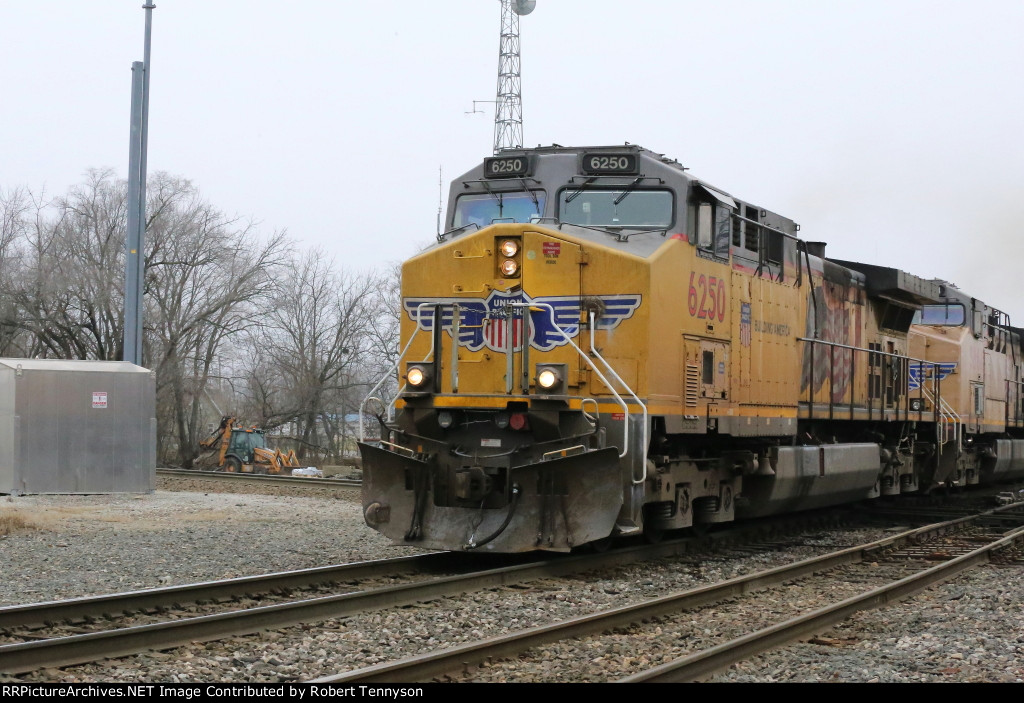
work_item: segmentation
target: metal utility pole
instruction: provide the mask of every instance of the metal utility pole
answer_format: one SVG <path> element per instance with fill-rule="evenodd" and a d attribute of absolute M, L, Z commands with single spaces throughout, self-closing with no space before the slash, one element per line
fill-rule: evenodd
<path fill-rule="evenodd" d="M 123 360 L 142 366 L 142 339 L 143 335 L 142 306 L 144 275 L 144 234 L 146 222 L 146 190 L 151 33 L 153 3 L 147 2 L 143 7 L 146 13 L 143 62 L 132 62 L 132 87 L 127 211 Z"/>
<path fill-rule="evenodd" d="M 495 116 L 495 125 L 493 150 L 496 155 L 503 148 L 521 148 L 523 144 L 522 102 L 521 91 L 521 63 L 519 17 L 531 13 L 535 7 L 537 0 L 501 0 L 501 27 L 499 61 L 499 70 Z"/>

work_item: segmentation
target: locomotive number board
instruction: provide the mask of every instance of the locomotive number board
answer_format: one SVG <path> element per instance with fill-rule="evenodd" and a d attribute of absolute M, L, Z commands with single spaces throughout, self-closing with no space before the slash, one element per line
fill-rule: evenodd
<path fill-rule="evenodd" d="M 502 156 L 500 157 L 492 157 L 484 159 L 484 176 L 487 178 L 515 178 L 527 176 L 530 172 L 530 161 L 528 157 L 524 156 Z"/>
<path fill-rule="evenodd" d="M 582 160 L 582 169 L 584 173 L 591 175 L 599 175 L 636 174 L 638 170 L 638 155 L 631 153 L 584 153 Z"/>

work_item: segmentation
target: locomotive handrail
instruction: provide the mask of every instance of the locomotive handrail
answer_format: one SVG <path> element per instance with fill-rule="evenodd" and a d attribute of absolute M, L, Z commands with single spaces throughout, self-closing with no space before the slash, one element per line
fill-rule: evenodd
<path fill-rule="evenodd" d="M 731 216 L 736 219 L 755 225 L 759 228 L 759 235 L 762 230 L 783 235 L 784 238 L 791 239 L 797 242 L 805 243 L 798 236 L 784 231 L 766 223 L 751 219 L 737 213 L 732 213 Z M 759 240 L 759 250 L 760 248 L 760 238 Z"/>
<path fill-rule="evenodd" d="M 365 404 L 371 401 L 376 401 L 381 407 L 382 411 L 386 411 L 389 406 L 379 397 L 373 395 L 366 397 L 361 405 L 360 420 L 360 441 L 365 441 L 365 434 L 363 426 L 364 419 L 362 409 Z"/>
<path fill-rule="evenodd" d="M 903 354 L 870 349 L 815 338 L 797 337 L 795 341 L 810 343 L 812 349 L 814 344 L 822 344 L 834 348 L 843 349 L 896 359 L 919 364 L 923 370 L 925 366 L 934 367 L 942 362 L 921 359 Z M 939 404 L 933 400 L 932 419 L 937 422 L 945 416 Z M 813 377 L 809 389 L 809 395 L 808 406 L 812 415 L 814 406 L 813 393 Z M 926 378 L 922 378 L 918 388 L 920 396 L 924 396 Z M 921 410 L 913 411 L 909 409 L 905 411 L 908 416 L 912 411 L 918 414 L 918 420 L 925 411 Z M 938 379 L 933 377 L 932 382 L 933 386 L 938 386 Z M 941 393 L 936 392 L 936 397 L 941 400 Z M 909 387 L 906 395 L 909 400 Z M 851 404 L 853 391 L 851 389 Z"/>
<path fill-rule="evenodd" d="M 627 404 L 587 355 L 580 349 L 557 323 L 554 308 L 550 304 L 535 302 L 528 303 L 513 303 L 512 307 L 538 308 L 545 309 L 550 313 L 552 325 L 558 332 L 577 352 L 595 372 L 599 378 L 612 393 L 619 404 L 623 409 L 626 419 L 624 423 L 623 452 L 619 454 L 619 458 L 623 458 L 628 454 L 629 448 L 628 438 L 629 428 L 628 418 L 630 413 Z"/>
<path fill-rule="evenodd" d="M 405 349 L 420 332 L 421 308 L 426 307 L 435 307 L 435 321 L 431 322 L 433 327 L 430 337 L 430 348 L 425 358 L 419 363 L 437 362 L 437 353 L 441 350 L 438 343 L 442 334 L 442 329 L 439 318 L 436 317 L 437 309 L 447 306 L 452 306 L 457 319 L 460 314 L 458 303 L 426 302 L 417 306 L 417 312 L 416 321 L 417 327 Z M 389 416 L 392 414 L 396 403 L 408 386 L 404 383 L 397 391 L 388 406 Z M 457 384 L 457 371 L 458 359 L 453 367 L 453 386 Z M 455 339 L 457 340 L 459 320 L 454 318 L 453 325 L 456 334 Z M 452 348 L 457 351 L 458 345 L 456 341 Z"/>
<path fill-rule="evenodd" d="M 827 340 L 814 338 L 798 337 L 797 341 L 817 343 L 824 344 L 854 351 L 858 351 L 901 359 L 918 362 L 931 365 L 935 365 L 942 362 L 920 359 L 902 354 L 853 346 L 837 342 L 832 342 Z"/>
<path fill-rule="evenodd" d="M 648 411 L 646 406 L 629 386 L 617 373 L 598 351 L 595 342 L 595 334 L 596 322 L 594 313 L 592 310 L 589 314 L 590 322 L 590 341 L 591 353 L 595 356 L 606 366 L 610 373 L 627 391 L 642 409 L 643 423 L 643 432 L 641 446 L 645 456 L 649 439 Z M 634 486 L 646 482 L 646 461 L 642 461 L 643 474 L 640 480 L 633 479 Z M 627 413 L 626 424 L 630 421 Z"/>
<path fill-rule="evenodd" d="M 558 229 L 563 232 L 565 226 L 576 227 L 615 237 L 618 242 L 627 242 L 629 237 L 641 234 L 655 234 L 660 233 L 664 236 L 669 231 L 669 227 L 657 226 L 631 225 L 614 226 L 620 231 L 614 231 L 607 226 L 603 227 L 558 221 Z M 625 234 L 620 230 L 634 230 Z"/>
<path fill-rule="evenodd" d="M 461 306 L 456 303 L 453 307 L 453 315 L 451 333 L 453 341 L 452 347 L 451 366 L 450 370 L 451 378 L 452 393 L 458 393 L 459 377 L 459 346 L 461 319 Z"/>
<path fill-rule="evenodd" d="M 1004 421 L 1007 426 L 1011 424 L 1018 425 L 1021 421 L 1021 397 L 1024 392 L 1024 381 L 1018 381 L 1008 378 L 1005 380 L 1006 384 L 1005 419 Z M 1015 389 L 1013 406 L 1014 410 L 1011 417 L 1010 410 L 1011 404 L 1010 400 L 1011 396 L 1011 388 Z"/>
<path fill-rule="evenodd" d="M 384 383 L 398 368 L 402 360 L 420 331 L 422 331 L 419 322 L 421 310 L 423 307 L 436 305 L 436 303 L 425 302 L 417 306 L 416 328 L 406 345 L 397 358 L 395 362 L 378 382 L 373 387 L 364 398 L 360 405 L 359 415 L 360 417 L 360 442 L 365 442 L 365 429 L 363 423 L 363 416 L 366 404 L 374 395 Z M 405 387 L 404 383 L 394 398 L 387 406 L 389 410 L 397 400 Z M 431 341 L 431 356 L 433 353 L 433 335 Z"/>
<path fill-rule="evenodd" d="M 476 227 L 478 231 L 482 229 L 479 223 L 471 222 L 467 224 L 456 228 L 453 228 L 437 234 L 437 242 L 443 242 L 448 235 L 453 235 L 469 228 L 470 227 Z"/>
<path fill-rule="evenodd" d="M 954 424 L 953 431 L 953 437 L 956 441 L 957 452 L 961 450 L 961 417 L 949 403 L 943 398 L 933 398 L 931 392 L 922 385 L 921 388 L 924 394 L 940 411 L 940 417 L 942 421 L 941 433 L 941 440 L 938 451 L 941 455 L 941 445 L 948 441 L 948 426 L 950 423 Z M 937 427 L 937 434 L 941 431 Z"/>
<path fill-rule="evenodd" d="M 577 174 L 570 177 L 567 183 L 574 184 L 577 179 L 584 180 L 584 185 L 589 185 L 589 183 L 600 179 L 617 179 L 626 180 L 637 177 L 632 174 L 624 174 L 618 175 L 614 174 L 580 175 Z M 645 180 L 654 180 L 658 182 L 658 185 L 662 185 L 666 182 L 663 178 L 656 176 L 647 176 L 643 174 L 639 174 L 640 179 Z M 611 186 L 620 185 L 629 185 L 625 184 L 612 183 Z"/>
<path fill-rule="evenodd" d="M 528 303 L 510 303 L 508 307 L 519 308 L 538 308 L 547 310 L 551 318 L 552 325 L 565 340 L 586 362 L 610 391 L 624 412 L 625 420 L 623 427 L 623 451 L 619 454 L 619 458 L 625 458 L 629 452 L 629 418 L 631 414 L 628 405 L 601 371 L 582 350 L 572 340 L 557 323 L 554 309 L 550 304 L 537 302 Z M 417 305 L 416 328 L 395 362 L 377 384 L 371 389 L 360 405 L 360 442 L 365 441 L 365 429 L 362 420 L 366 405 L 383 384 L 397 369 L 419 333 L 424 330 L 420 326 L 421 311 L 425 307 L 435 307 L 444 303 L 425 302 Z M 623 386 L 642 409 L 643 421 L 643 430 L 642 441 L 645 448 L 648 440 L 647 418 L 648 414 L 646 406 L 616 372 L 612 366 L 597 352 L 593 342 L 594 325 L 591 323 L 591 346 L 593 354 L 599 359 L 611 376 Z M 431 346 L 425 361 L 433 357 L 436 353 L 434 341 L 435 335 L 431 335 Z M 632 478 L 633 483 L 638 485 L 646 481 L 646 462 L 643 463 L 643 476 L 639 480 Z M 388 406 L 389 411 L 406 387 L 404 383 Z"/>

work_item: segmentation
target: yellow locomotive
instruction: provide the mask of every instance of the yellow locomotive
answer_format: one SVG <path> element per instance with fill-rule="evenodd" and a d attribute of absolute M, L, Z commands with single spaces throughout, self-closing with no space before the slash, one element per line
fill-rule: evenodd
<path fill-rule="evenodd" d="M 619 535 L 659 536 L 667 530 L 837 504 L 968 481 L 967 469 L 1009 478 L 1021 443 L 994 439 L 968 461 L 965 446 L 977 427 L 949 436 L 949 414 L 936 347 L 912 346 L 936 330 L 912 333 L 913 316 L 948 305 L 948 285 L 889 268 L 827 260 L 823 244 L 800 241 L 795 223 L 700 180 L 670 158 L 630 144 L 616 147 L 574 148 L 556 146 L 501 152 L 452 182 L 445 231 L 434 246 L 403 264 L 400 388 L 396 399 L 367 399 L 389 409 L 380 439 L 362 441 L 364 520 L 397 543 L 433 548 L 517 552 L 538 549 L 564 551 Z M 1020 361 L 1020 333 L 1003 323 L 990 350 L 1013 362 L 991 371 L 990 383 Z M 989 434 L 1020 426 L 1020 393 L 1012 387 L 1014 413 Z"/>
<path fill-rule="evenodd" d="M 921 470 L 930 485 L 963 486 L 1021 478 L 1024 474 L 1024 403 L 1021 350 L 1022 330 L 1011 326 L 1008 315 L 940 281 L 940 301 L 925 306 L 915 316 L 910 336 L 910 388 L 921 396 L 911 401 L 914 407 L 939 414 L 940 420 L 931 428 L 934 440 L 919 447 Z"/>

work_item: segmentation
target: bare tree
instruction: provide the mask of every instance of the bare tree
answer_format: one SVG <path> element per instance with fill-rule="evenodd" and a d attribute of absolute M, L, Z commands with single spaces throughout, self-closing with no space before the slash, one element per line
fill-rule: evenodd
<path fill-rule="evenodd" d="M 285 427 L 296 436 L 303 457 L 314 450 L 338 458 L 344 453 L 352 430 L 346 419 L 355 413 L 365 392 L 396 359 L 400 308 L 399 267 L 382 274 L 340 272 L 317 250 L 295 259 L 284 232 L 261 238 L 254 223 L 229 217 L 204 200 L 196 187 L 187 180 L 157 172 L 150 180 L 147 198 L 144 297 L 144 363 L 156 373 L 157 386 L 158 450 L 161 460 L 190 466 L 210 422 L 219 422 L 220 408 L 271 429 Z M 89 170 L 83 182 L 56 199 L 24 189 L 0 192 L 0 354 L 75 359 L 119 359 L 123 357 L 124 253 L 127 185 L 111 169 Z"/>
<path fill-rule="evenodd" d="M 161 175 L 152 188 L 159 204 L 147 226 L 146 284 L 145 290 L 147 329 L 146 342 L 149 365 L 157 371 L 157 398 L 169 396 L 178 462 L 188 467 L 198 453 L 198 442 L 205 435 L 202 412 L 204 393 L 219 352 L 242 332 L 259 323 L 274 280 L 274 271 L 285 255 L 289 241 L 280 232 L 261 242 L 252 223 L 228 218 L 202 199 L 190 182 Z"/>
<path fill-rule="evenodd" d="M 54 347 L 62 343 L 66 352 L 70 351 L 79 359 L 117 360 L 123 357 L 123 309 L 124 231 L 127 214 L 127 201 L 124 184 L 116 179 L 112 170 L 89 170 L 85 184 L 72 189 L 69 195 L 55 200 L 59 215 L 53 227 L 53 235 L 59 250 L 54 258 L 60 282 L 65 288 L 58 298 L 62 303 L 58 317 L 63 336 L 49 335 L 44 329 L 36 333 L 45 339 L 49 339 Z"/>
<path fill-rule="evenodd" d="M 346 431 L 345 416 L 352 411 L 353 389 L 364 384 L 360 371 L 365 362 L 369 349 L 367 331 L 374 311 L 373 302 L 377 283 L 372 275 L 336 272 L 320 250 L 312 250 L 289 264 L 287 271 L 277 282 L 275 299 L 267 317 L 268 328 L 251 342 L 260 352 L 260 361 L 254 365 L 248 386 L 261 406 L 262 422 L 271 427 L 293 422 L 300 456 L 305 458 L 313 448 L 335 457 L 342 453 Z"/>
<path fill-rule="evenodd" d="M 27 190 L 21 188 L 5 192 L 0 189 L 0 355 L 10 357 L 26 356 L 27 352 L 26 345 L 30 342 L 29 335 L 25 332 L 19 305 L 18 287 L 24 265 L 20 244 L 26 240 L 29 224 L 28 216 L 31 212 L 32 196 Z"/>
<path fill-rule="evenodd" d="M 370 356 L 373 362 L 372 373 L 375 382 L 392 368 L 398 360 L 400 327 L 402 311 L 401 284 L 401 263 L 391 263 L 378 275 L 373 299 L 374 313 L 370 318 L 368 330 Z"/>

